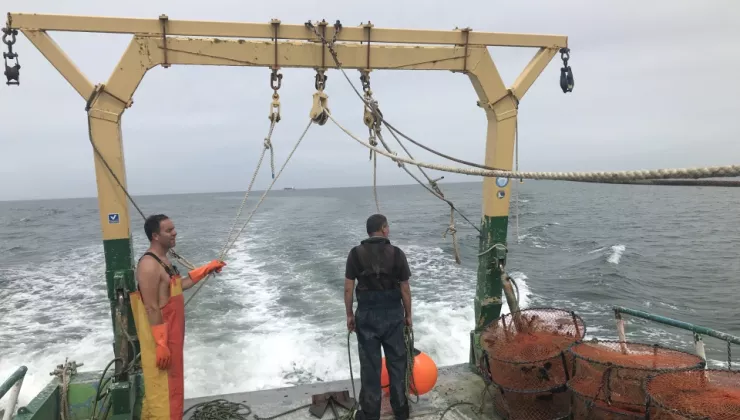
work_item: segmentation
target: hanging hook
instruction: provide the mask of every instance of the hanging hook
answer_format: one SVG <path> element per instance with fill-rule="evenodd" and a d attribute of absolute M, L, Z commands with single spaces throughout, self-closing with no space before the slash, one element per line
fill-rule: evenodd
<path fill-rule="evenodd" d="M 561 69 L 560 86 L 564 93 L 572 92 L 574 85 L 574 79 L 572 70 L 568 63 L 569 57 L 570 59 L 569 52 L 570 52 L 569 48 L 565 47 L 560 49 L 561 57 L 563 62 L 563 66 Z"/>
<path fill-rule="evenodd" d="M 326 85 L 326 81 L 328 77 L 325 73 L 325 69 L 320 69 L 322 70 L 317 70 L 317 72 L 315 78 L 315 88 L 319 91 L 323 91 Z"/>
<path fill-rule="evenodd" d="M 18 54 L 13 52 L 13 45 L 15 44 L 18 33 L 17 29 L 11 29 L 9 25 L 2 29 L 3 34 L 2 38 L 2 42 L 7 45 L 8 51 L 7 53 L 3 53 L 3 57 L 5 62 L 5 69 L 4 73 L 7 79 L 6 85 L 19 85 L 19 71 L 21 67 L 18 60 Z M 8 60 L 15 60 L 15 64 L 13 66 L 9 65 Z"/>

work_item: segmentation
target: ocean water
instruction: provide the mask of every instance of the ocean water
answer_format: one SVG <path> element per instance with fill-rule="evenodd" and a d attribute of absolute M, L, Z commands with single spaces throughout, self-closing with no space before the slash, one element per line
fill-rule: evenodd
<path fill-rule="evenodd" d="M 586 321 L 589 337 L 617 338 L 612 304 L 642 309 L 740 335 L 740 311 L 736 302 L 740 292 L 740 190 L 719 188 L 600 185 L 539 181 L 529 181 L 517 186 L 510 217 L 508 269 L 519 282 L 523 306 L 549 306 L 576 310 Z M 228 265 L 221 275 L 209 280 L 188 307 L 185 355 L 186 398 L 349 377 L 343 299 L 343 269 L 348 250 L 365 237 L 364 220 L 376 210 L 370 187 L 271 192 L 226 258 Z M 95 198 L 0 203 L 0 380 L 22 364 L 29 368 L 19 403 L 26 404 L 50 379 L 49 373 L 66 358 L 85 363 L 83 370 L 102 369 L 112 357 L 112 332 L 104 278 L 104 259 Z M 441 365 L 466 362 L 476 280 L 477 231 L 456 217 L 463 264 L 455 265 L 450 238 L 441 238 L 449 222 L 448 207 L 417 185 L 378 188 L 381 211 L 389 217 L 392 241 L 406 251 L 411 268 L 416 345 Z M 224 193 L 136 197 L 145 213 L 167 213 L 178 228 L 178 253 L 199 264 L 214 258 L 222 247 L 244 193 Z M 661 343 L 691 350 L 691 333 L 628 318 L 627 331 L 629 340 Z M 446 195 L 475 223 L 480 219 L 481 183 L 443 184 Z M 705 339 L 711 366 L 727 366 L 726 345 L 709 338 Z M 138 257 L 147 246 L 142 220 L 132 210 L 134 247 Z M 356 373 L 359 367 L 353 340 L 353 364 Z M 256 204 L 260 192 L 253 192 L 248 203 Z"/>

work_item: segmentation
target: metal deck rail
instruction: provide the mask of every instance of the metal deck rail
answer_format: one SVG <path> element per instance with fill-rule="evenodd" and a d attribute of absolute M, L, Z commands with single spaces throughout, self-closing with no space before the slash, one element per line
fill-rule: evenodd
<path fill-rule="evenodd" d="M 27 370 L 27 366 L 21 366 L 4 382 L 0 386 L 0 400 L 10 391 L 9 397 L 6 408 L 3 415 L 2 420 L 10 420 L 16 408 L 17 402 L 22 384 Z"/>
<path fill-rule="evenodd" d="M 731 357 L 731 344 L 740 345 L 740 337 L 729 334 L 705 327 L 646 312 L 618 306 L 613 306 L 617 323 L 617 328 L 620 342 L 626 341 L 623 314 L 632 316 L 689 331 L 694 334 L 695 353 L 706 361 L 706 354 L 703 340 L 703 336 L 708 336 L 727 342 L 727 368 L 731 369 L 732 364 Z"/>

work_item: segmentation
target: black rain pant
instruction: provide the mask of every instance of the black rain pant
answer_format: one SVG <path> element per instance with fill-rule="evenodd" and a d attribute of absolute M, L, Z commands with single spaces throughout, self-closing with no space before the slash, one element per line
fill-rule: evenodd
<path fill-rule="evenodd" d="M 357 420 L 376 420 L 380 419 L 382 390 L 380 382 L 381 374 L 381 345 L 385 354 L 390 383 L 390 402 L 396 420 L 406 420 L 409 416 L 409 407 L 405 392 L 405 378 L 407 367 L 407 355 L 404 339 L 405 314 L 398 290 L 390 291 L 358 293 L 358 308 L 355 315 L 355 322 L 361 372 L 361 386 L 359 401 L 361 408 L 357 414 Z"/>

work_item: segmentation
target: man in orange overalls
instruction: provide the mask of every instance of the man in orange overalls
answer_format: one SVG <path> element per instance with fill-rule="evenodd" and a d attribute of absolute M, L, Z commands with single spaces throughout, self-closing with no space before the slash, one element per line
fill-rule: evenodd
<path fill-rule="evenodd" d="M 226 264 L 216 260 L 188 272 L 188 277 L 182 278 L 176 267 L 171 264 L 167 257 L 167 252 L 175 246 L 177 234 L 173 223 L 167 216 L 160 214 L 151 216 L 145 222 L 145 232 L 150 242 L 150 246 L 140 260 L 136 272 L 138 290 L 130 294 L 132 310 L 141 349 L 141 362 L 144 379 L 145 394 L 142 410 L 142 420 L 181 420 L 183 416 L 184 392 L 183 359 L 184 333 L 185 327 L 183 290 L 188 289 L 214 271 L 219 273 Z"/>

